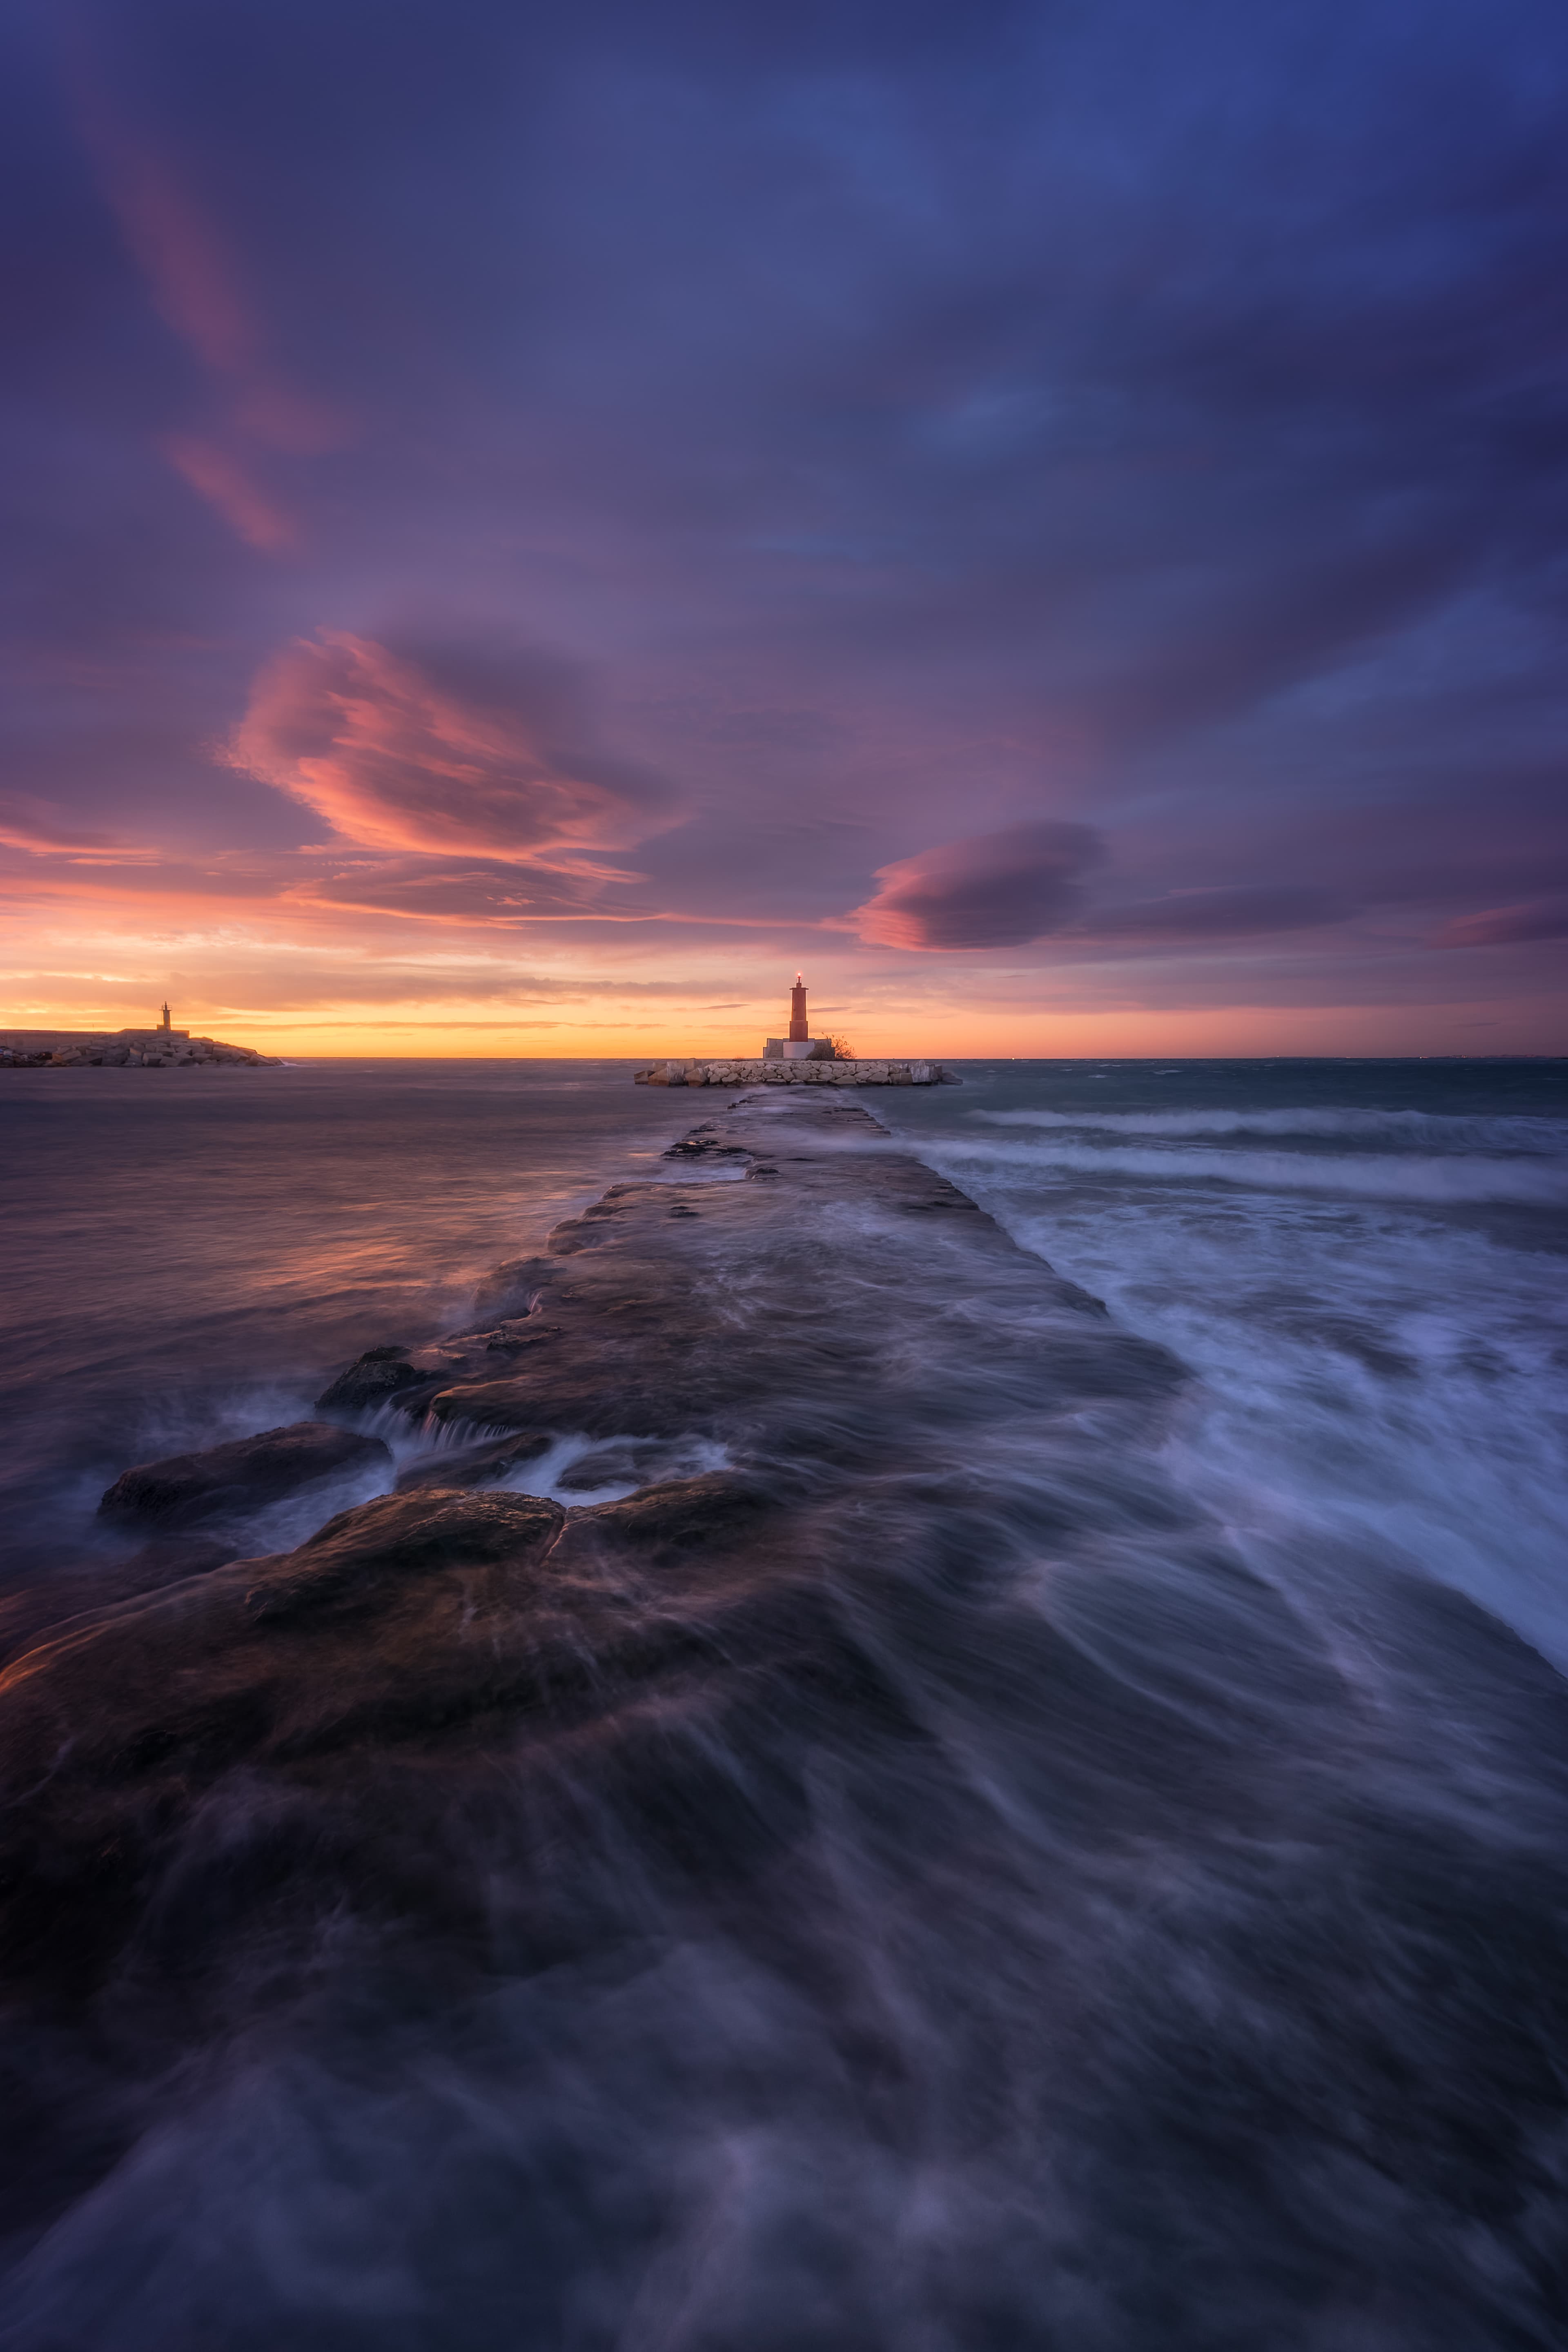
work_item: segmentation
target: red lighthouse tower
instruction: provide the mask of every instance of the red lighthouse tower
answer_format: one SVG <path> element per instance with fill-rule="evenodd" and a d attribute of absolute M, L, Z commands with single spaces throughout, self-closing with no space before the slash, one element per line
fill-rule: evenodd
<path fill-rule="evenodd" d="M 810 1034 L 806 1008 L 806 990 L 803 976 L 797 973 L 792 992 L 787 1037 L 767 1039 L 763 1058 L 769 1060 L 791 1060 L 831 1057 L 832 1048 L 826 1041 L 813 1039 Z"/>

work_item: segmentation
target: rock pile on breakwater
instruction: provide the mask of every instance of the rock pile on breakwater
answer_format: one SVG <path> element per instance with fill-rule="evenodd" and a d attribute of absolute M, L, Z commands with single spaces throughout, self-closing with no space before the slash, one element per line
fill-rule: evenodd
<path fill-rule="evenodd" d="M 933 1061 L 874 1059 L 834 1060 L 811 1058 L 768 1060 L 759 1058 L 738 1060 L 671 1060 L 655 1064 L 634 1074 L 634 1083 L 657 1087 L 685 1086 L 824 1085 L 839 1087 L 963 1084 L 962 1079 L 941 1064 Z"/>
<path fill-rule="evenodd" d="M 259 1067 L 280 1067 L 279 1059 L 254 1049 L 213 1039 L 157 1032 L 84 1033 L 11 1031 L 0 1035 L 0 1068 L 97 1066 L 151 1067 L 229 1065 Z"/>

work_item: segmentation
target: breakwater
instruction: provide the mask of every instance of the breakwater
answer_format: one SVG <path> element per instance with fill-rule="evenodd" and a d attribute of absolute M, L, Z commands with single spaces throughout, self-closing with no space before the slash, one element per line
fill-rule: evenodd
<path fill-rule="evenodd" d="M 1191 1385 L 1177 1358 L 1128 1332 L 840 1096 L 768 1090 L 721 1108 L 489 1280 L 471 1318 L 435 1344 L 374 1348 L 321 1391 L 315 1433 L 268 1432 L 266 1456 L 116 1481 L 112 1524 L 147 1513 L 111 1606 L 72 1579 L 68 1622 L 30 1623 L 0 1690 L 0 1918 L 13 2103 L 28 2150 L 5 2210 L 5 2347 L 427 2352 L 753 2344 L 852 2352 L 1068 2341 L 1123 2352 L 1237 2343 L 1547 2346 L 1560 2324 L 1568 1763 L 1563 1685 L 1535 1655 L 1460 1597 L 1358 1562 L 1319 1616 L 1260 1575 L 1164 1466 Z M 288 1549 L 247 1542 L 245 1478 L 324 1454 L 334 1424 L 388 1450 Z M 212 1567 L 163 1582 L 204 1528 Z"/>
<path fill-rule="evenodd" d="M 635 1083 L 656 1087 L 708 1086 L 737 1087 L 814 1085 L 834 1087 L 928 1086 L 937 1084 L 963 1084 L 962 1078 L 941 1064 L 927 1060 L 847 1059 L 756 1059 L 743 1060 L 670 1060 L 652 1065 L 635 1073 Z"/>

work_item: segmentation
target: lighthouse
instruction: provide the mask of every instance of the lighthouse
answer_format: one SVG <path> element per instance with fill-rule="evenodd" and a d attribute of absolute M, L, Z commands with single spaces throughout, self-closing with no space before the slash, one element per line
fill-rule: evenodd
<path fill-rule="evenodd" d="M 770 1060 L 832 1059 L 833 1051 L 831 1041 L 813 1039 L 810 1034 L 806 1008 L 806 990 L 802 974 L 798 971 L 791 993 L 790 1018 L 786 1038 L 769 1038 L 765 1043 L 763 1059 Z"/>

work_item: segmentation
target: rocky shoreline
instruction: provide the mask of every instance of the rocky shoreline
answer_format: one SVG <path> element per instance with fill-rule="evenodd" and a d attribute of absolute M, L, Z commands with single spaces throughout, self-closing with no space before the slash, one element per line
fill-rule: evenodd
<path fill-rule="evenodd" d="M 64 1033 L 12 1031 L 0 1045 L 0 1068 L 99 1066 L 136 1067 L 188 1066 L 219 1065 L 260 1067 L 281 1067 L 281 1060 L 254 1049 L 207 1038 L 162 1033 Z"/>

